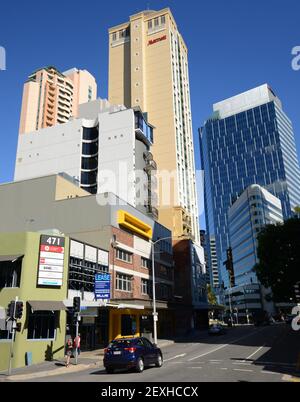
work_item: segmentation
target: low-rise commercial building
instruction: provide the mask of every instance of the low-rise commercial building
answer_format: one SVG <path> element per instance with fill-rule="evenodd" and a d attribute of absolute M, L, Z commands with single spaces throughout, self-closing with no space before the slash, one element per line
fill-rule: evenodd
<path fill-rule="evenodd" d="M 89 349 L 105 344 L 110 340 L 121 335 L 138 335 L 142 333 L 148 336 L 152 331 L 153 322 L 152 311 L 152 283 L 151 260 L 152 242 L 161 239 L 155 251 L 156 291 L 159 318 L 158 333 L 160 337 L 173 335 L 175 329 L 174 315 L 176 306 L 174 296 L 174 272 L 171 235 L 170 231 L 122 200 L 112 194 L 92 195 L 79 188 L 65 176 L 56 175 L 46 177 L 1 185 L 0 190 L 1 208 L 0 215 L 0 232 L 9 234 L 20 231 L 45 232 L 47 228 L 54 228 L 60 236 L 70 238 L 67 285 L 59 299 L 70 309 L 73 304 L 73 297 L 81 296 L 83 309 L 81 327 L 84 345 Z M 95 300 L 95 286 L 93 278 L 100 268 L 101 273 L 111 273 L 111 296 L 108 305 Z M 70 332 L 72 329 L 72 316 L 68 315 L 67 320 Z M 4 250 L 2 255 L 8 255 L 8 251 Z"/>

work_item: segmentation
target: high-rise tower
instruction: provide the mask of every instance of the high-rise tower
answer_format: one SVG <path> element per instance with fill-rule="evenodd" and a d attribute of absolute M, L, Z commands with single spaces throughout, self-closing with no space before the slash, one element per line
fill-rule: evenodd
<path fill-rule="evenodd" d="M 200 245 L 195 169 L 188 66 L 188 50 L 180 33 L 170 9 L 168 8 L 158 11 L 144 11 L 130 17 L 128 22 L 114 27 L 109 30 L 109 101 L 113 104 L 123 104 L 127 107 L 134 107 L 139 106 L 155 127 L 153 153 L 158 169 L 158 181 L 159 216 L 160 222 L 172 230 L 174 236 L 184 235 L 193 239 Z M 169 177 L 173 177 L 167 184 L 165 180 Z"/>
<path fill-rule="evenodd" d="M 229 246 L 228 212 L 230 207 L 249 186 L 258 184 L 280 199 L 284 220 L 294 215 L 293 209 L 300 204 L 300 172 L 293 130 L 291 122 L 283 110 L 281 101 L 269 86 L 266 84 L 215 104 L 213 116 L 208 120 L 200 131 L 200 137 L 202 168 L 205 174 L 205 208 L 207 229 L 209 238 L 215 240 L 220 278 L 223 282 L 227 275 L 223 264 L 226 259 L 226 251 Z M 220 275 L 223 270 L 224 275 Z"/>

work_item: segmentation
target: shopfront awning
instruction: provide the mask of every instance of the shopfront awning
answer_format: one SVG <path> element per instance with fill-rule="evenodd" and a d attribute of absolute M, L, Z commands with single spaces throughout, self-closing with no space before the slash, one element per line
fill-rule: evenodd
<path fill-rule="evenodd" d="M 66 310 L 66 307 L 62 301 L 28 301 L 33 311 L 57 311 Z"/>
<path fill-rule="evenodd" d="M 23 257 L 25 256 L 23 255 L 0 255 L 0 262 L 14 262 Z"/>

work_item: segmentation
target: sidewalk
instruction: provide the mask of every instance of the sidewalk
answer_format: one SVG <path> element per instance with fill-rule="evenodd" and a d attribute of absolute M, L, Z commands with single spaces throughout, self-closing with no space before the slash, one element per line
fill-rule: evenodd
<path fill-rule="evenodd" d="M 12 375 L 7 377 L 7 372 L 0 372 L 0 382 L 17 381 L 23 381 L 31 379 L 68 374 L 82 371 L 90 369 L 102 367 L 102 362 L 104 354 L 104 349 L 100 349 L 94 351 L 82 352 L 78 358 L 78 364 L 75 366 L 75 359 L 71 359 L 71 363 L 69 367 L 65 367 L 65 360 L 54 360 L 50 362 L 45 362 L 38 364 L 12 370 Z M 164 348 L 174 344 L 175 340 L 158 340 L 159 347 Z"/>

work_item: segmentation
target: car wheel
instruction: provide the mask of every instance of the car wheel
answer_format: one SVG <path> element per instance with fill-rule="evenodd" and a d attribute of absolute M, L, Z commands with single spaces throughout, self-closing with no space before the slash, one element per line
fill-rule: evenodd
<path fill-rule="evenodd" d="M 144 362 L 142 358 L 139 358 L 137 361 L 136 370 L 138 373 L 142 373 L 144 369 Z"/>
<path fill-rule="evenodd" d="M 155 366 L 159 368 L 162 367 L 163 363 L 163 359 L 161 355 L 159 354 L 157 358 L 157 363 L 156 361 Z"/>
<path fill-rule="evenodd" d="M 114 369 L 110 368 L 106 368 L 107 375 L 108 374 L 113 374 L 114 373 Z"/>

